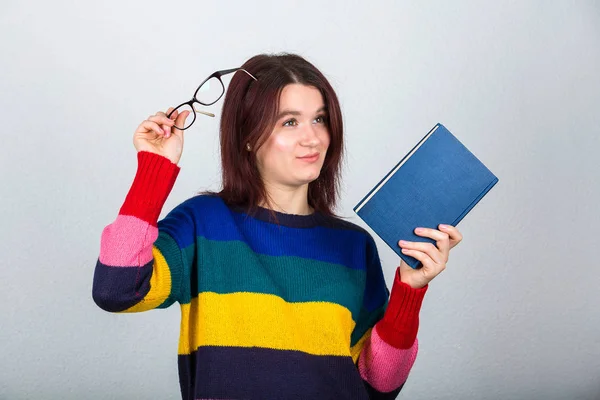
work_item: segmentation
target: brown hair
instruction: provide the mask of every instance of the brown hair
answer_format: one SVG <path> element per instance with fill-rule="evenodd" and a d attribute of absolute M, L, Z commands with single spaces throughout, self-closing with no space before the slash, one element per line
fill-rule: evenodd
<path fill-rule="evenodd" d="M 255 209 L 261 201 L 270 204 L 267 192 L 256 164 L 255 152 L 267 139 L 274 126 L 278 111 L 281 92 L 286 85 L 296 83 L 314 87 L 320 91 L 323 97 L 328 115 L 326 122 L 330 137 L 330 142 L 319 178 L 309 183 L 308 194 L 308 204 L 324 215 L 335 216 L 334 211 L 340 188 L 341 165 L 344 151 L 342 115 L 338 99 L 331 85 L 322 73 L 312 64 L 299 55 L 287 53 L 278 54 L 259 54 L 246 61 L 241 67 L 257 78 L 257 82 L 242 71 L 235 72 L 231 80 L 224 99 L 220 123 L 220 138 L 223 188 L 219 193 L 204 192 L 220 196 L 226 204 L 246 207 L 249 211 Z M 247 143 L 251 144 L 252 152 L 246 150 Z"/>

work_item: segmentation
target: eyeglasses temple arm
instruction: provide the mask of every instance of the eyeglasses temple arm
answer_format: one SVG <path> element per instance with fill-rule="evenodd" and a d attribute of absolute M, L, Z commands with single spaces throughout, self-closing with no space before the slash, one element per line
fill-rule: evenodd
<path fill-rule="evenodd" d="M 220 76 L 226 75 L 230 73 L 236 72 L 236 71 L 240 70 L 244 72 L 250 76 L 250 77 L 256 81 L 258 81 L 258 79 L 256 78 L 246 70 L 243 68 L 232 68 L 234 69 L 230 69 L 218 71 L 214 74 L 218 74 Z"/>
<path fill-rule="evenodd" d="M 206 111 L 198 110 L 195 106 L 194 109 L 197 113 L 200 113 L 211 117 L 215 117 L 215 114 L 208 112 L 204 112 Z"/>

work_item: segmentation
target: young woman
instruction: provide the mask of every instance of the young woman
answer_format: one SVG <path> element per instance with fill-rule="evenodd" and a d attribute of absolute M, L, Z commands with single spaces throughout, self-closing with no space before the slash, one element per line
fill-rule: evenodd
<path fill-rule="evenodd" d="M 225 96 L 220 125 L 223 189 L 217 193 L 202 193 L 179 204 L 161 222 L 157 219 L 178 175 L 186 128 L 197 116 L 179 108 L 156 113 L 140 124 L 133 137 L 138 159 L 137 174 L 115 221 L 102 230 L 100 253 L 93 280 L 93 299 L 102 309 L 112 312 L 139 312 L 180 303 L 181 317 L 178 362 L 182 399 L 395 399 L 406 381 L 417 354 L 417 333 L 420 307 L 429 282 L 446 267 L 449 250 L 463 239 L 456 228 L 449 226 L 415 232 L 419 235 L 435 239 L 437 246 L 427 243 L 400 243 L 406 253 L 422 261 L 423 267 L 414 271 L 402 261 L 395 274 L 391 294 L 386 285 L 375 242 L 367 231 L 334 215 L 343 149 L 343 124 L 336 94 L 322 73 L 304 58 L 293 54 L 261 55 L 250 58 L 240 69 L 221 71 L 212 76 L 235 72 Z M 198 98 L 204 91 L 198 90 L 193 101 L 211 104 Z"/>

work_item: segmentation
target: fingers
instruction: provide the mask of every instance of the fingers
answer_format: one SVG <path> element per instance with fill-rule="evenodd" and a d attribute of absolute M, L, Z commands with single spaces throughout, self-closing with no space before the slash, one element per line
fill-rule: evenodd
<path fill-rule="evenodd" d="M 153 132 L 165 138 L 169 138 L 174 133 L 179 133 L 183 132 L 173 127 L 176 125 L 180 126 L 185 126 L 185 120 L 189 115 L 189 111 L 185 111 L 180 113 L 171 106 L 166 113 L 161 111 L 160 111 L 153 115 L 151 115 L 139 125 L 138 130 L 141 133 Z"/>
<path fill-rule="evenodd" d="M 446 268 L 446 263 L 439 263 L 432 259 L 429 254 L 417 250 L 411 249 L 406 249 L 402 248 L 402 253 L 410 256 L 420 261 L 425 269 L 422 272 L 433 277 L 434 277 Z"/>
<path fill-rule="evenodd" d="M 420 261 L 423 266 L 418 275 L 414 272 L 410 268 L 403 260 L 399 268 L 401 273 L 405 275 L 413 287 L 416 280 L 418 287 L 422 287 L 440 273 L 445 270 L 448 259 L 449 250 L 462 240 L 462 235 L 454 226 L 439 224 L 439 230 L 426 228 L 419 228 L 415 229 L 415 234 L 436 240 L 436 244 L 428 242 L 412 242 L 400 240 L 399 244 L 402 249 L 402 253 L 412 257 Z"/>
<path fill-rule="evenodd" d="M 416 228 L 414 232 L 418 235 L 420 236 L 429 237 L 436 240 L 437 241 L 447 240 L 449 238 L 449 234 L 447 232 L 443 232 L 435 229 L 425 228 Z"/>
<path fill-rule="evenodd" d="M 166 113 L 167 117 L 173 120 L 177 120 L 176 119 L 178 115 L 178 111 L 173 108 L 174 107 L 169 107 Z"/>
<path fill-rule="evenodd" d="M 177 127 L 185 127 L 185 122 L 190 113 L 189 111 L 185 110 L 177 116 L 174 122 L 174 126 L 173 129 L 174 133 L 179 134 L 180 134 L 184 131 L 177 129 Z"/>
<path fill-rule="evenodd" d="M 147 119 L 150 121 L 152 121 L 161 124 L 165 124 L 171 126 L 173 125 L 174 121 L 166 116 L 163 112 L 162 115 L 157 115 L 151 116 Z"/>
<path fill-rule="evenodd" d="M 441 230 L 425 228 L 415 228 L 415 234 L 433 239 L 436 241 L 436 246 L 441 250 L 442 254 L 446 254 L 446 258 L 447 260 L 447 255 L 451 248 L 450 245 L 450 235 L 446 232 L 441 231 Z M 442 225 L 440 223 L 440 228 Z"/>
<path fill-rule="evenodd" d="M 450 243 L 450 248 L 452 248 L 462 241 L 463 237 L 459 230 L 455 227 L 450 225 L 446 225 L 440 224 L 439 227 L 440 230 L 447 233 L 449 235 Z"/>
<path fill-rule="evenodd" d="M 139 130 L 143 130 L 146 132 L 140 132 L 142 133 L 155 132 L 157 135 L 162 136 L 164 135 L 164 132 L 161 126 L 157 123 L 152 121 L 146 120 L 144 120 L 140 125 L 138 129 Z"/>
<path fill-rule="evenodd" d="M 155 122 L 158 124 L 160 124 L 163 131 L 164 136 L 167 138 L 170 136 L 171 132 L 171 128 L 175 122 L 171 119 L 167 118 L 165 114 L 163 113 L 157 113 L 157 114 L 148 118 L 149 121 Z"/>
<path fill-rule="evenodd" d="M 420 251 L 406 248 L 402 248 L 402 253 L 410 256 L 420 261 L 424 266 L 429 265 L 432 261 L 430 257 L 427 254 Z"/>
<path fill-rule="evenodd" d="M 167 139 L 170 135 L 171 131 L 171 126 L 173 125 L 173 121 L 169 118 L 168 118 L 164 112 L 160 111 L 154 115 L 148 116 L 148 120 L 158 123 L 161 127 L 163 131 L 163 134 Z"/>
<path fill-rule="evenodd" d="M 448 255 L 450 248 L 449 234 L 438 230 L 426 228 L 415 228 L 415 234 L 417 235 L 430 238 L 436 240 L 436 245 L 426 242 L 406 242 L 402 240 L 399 243 L 400 247 L 405 247 L 425 252 L 436 262 L 446 262 L 448 259 Z"/>
<path fill-rule="evenodd" d="M 407 253 L 403 250 L 415 251 L 418 253 L 424 253 L 436 263 L 441 264 L 445 263 L 447 261 L 446 257 L 443 252 L 431 243 L 419 242 L 412 242 L 400 241 L 399 244 L 402 249 L 404 254 L 411 255 L 413 253 Z"/>

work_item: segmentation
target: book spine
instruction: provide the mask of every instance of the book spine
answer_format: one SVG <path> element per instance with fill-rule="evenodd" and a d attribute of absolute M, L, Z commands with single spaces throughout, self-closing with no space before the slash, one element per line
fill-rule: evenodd
<path fill-rule="evenodd" d="M 486 188 L 483 189 L 483 190 L 473 201 L 455 220 L 451 225 L 456 226 L 470 211 L 485 195 L 485 194 L 491 190 L 491 188 L 500 180 L 496 177 L 494 178 Z"/>

